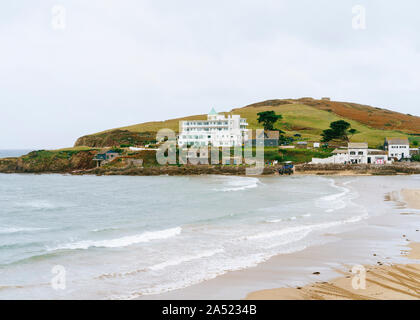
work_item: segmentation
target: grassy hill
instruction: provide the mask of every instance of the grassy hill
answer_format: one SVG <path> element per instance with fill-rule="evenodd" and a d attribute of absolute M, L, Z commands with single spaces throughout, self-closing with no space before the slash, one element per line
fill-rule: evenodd
<path fill-rule="evenodd" d="M 276 124 L 277 128 L 285 131 L 286 135 L 301 134 L 304 139 L 318 141 L 323 130 L 329 127 L 330 122 L 342 119 L 347 121 L 359 132 L 353 136 L 351 142 L 368 142 L 371 147 L 382 145 L 385 137 L 401 137 L 411 133 L 411 139 L 420 139 L 420 117 L 403 114 L 384 109 L 352 103 L 323 100 L 317 100 L 309 98 L 296 99 L 269 100 L 234 109 L 229 112 L 221 112 L 225 114 L 238 114 L 247 119 L 250 129 L 263 128 L 257 121 L 257 112 L 273 110 L 284 118 Z M 76 146 L 86 145 L 90 146 L 98 146 L 98 140 L 105 135 L 109 141 L 114 131 L 121 135 L 121 130 L 131 132 L 135 137 L 137 133 L 155 132 L 162 128 L 168 128 L 175 131 L 179 131 L 179 120 L 206 119 L 206 115 L 196 115 L 162 121 L 148 122 L 120 128 L 106 131 L 83 137 L 76 142 Z M 95 139 L 95 145 L 89 143 Z"/>

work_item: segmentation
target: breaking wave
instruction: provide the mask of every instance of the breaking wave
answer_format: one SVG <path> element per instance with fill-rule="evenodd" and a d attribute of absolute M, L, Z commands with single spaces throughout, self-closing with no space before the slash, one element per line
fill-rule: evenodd
<path fill-rule="evenodd" d="M 0 234 L 8 234 L 24 232 L 30 232 L 42 230 L 45 230 L 45 228 L 40 228 L 22 227 L 1 227 L 0 230 Z"/>
<path fill-rule="evenodd" d="M 49 250 L 82 249 L 87 249 L 93 247 L 100 247 L 111 248 L 124 247 L 139 243 L 148 242 L 154 240 L 158 240 L 170 238 L 180 234 L 183 228 L 180 227 L 179 227 L 156 231 L 147 232 L 137 235 L 123 237 L 114 239 L 106 240 L 101 240 L 97 241 L 93 240 L 87 240 L 65 244 Z"/>
<path fill-rule="evenodd" d="M 213 190 L 218 191 L 229 192 L 236 191 L 240 191 L 248 189 L 256 188 L 260 182 L 258 178 L 242 177 L 229 177 L 229 179 L 226 183 L 226 187 L 215 189 Z"/>

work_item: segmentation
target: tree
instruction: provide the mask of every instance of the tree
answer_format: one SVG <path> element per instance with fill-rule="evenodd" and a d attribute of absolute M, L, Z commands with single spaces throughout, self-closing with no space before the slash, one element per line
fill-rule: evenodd
<path fill-rule="evenodd" d="M 261 112 L 257 113 L 258 117 L 257 119 L 258 123 L 263 123 L 264 130 L 273 130 L 275 122 L 276 123 L 279 119 L 283 119 L 281 115 L 277 115 L 276 116 L 275 111 L 263 111 L 265 112 Z"/>
<path fill-rule="evenodd" d="M 334 139 L 335 139 L 336 135 L 335 131 L 332 129 L 325 129 L 321 135 L 323 137 L 322 142 L 328 142 Z"/>
<path fill-rule="evenodd" d="M 348 133 L 354 134 L 356 131 L 353 129 L 349 129 L 351 130 L 347 131 L 350 127 L 351 125 L 347 122 L 343 120 L 341 120 L 330 123 L 330 128 L 323 131 L 324 132 L 320 135 L 323 137 L 323 142 L 327 142 L 336 139 L 341 139 L 349 142 Z"/>
<path fill-rule="evenodd" d="M 352 128 L 349 130 L 348 131 L 351 135 L 349 139 L 351 139 L 353 135 L 357 133 L 357 130 L 353 128 Z"/>

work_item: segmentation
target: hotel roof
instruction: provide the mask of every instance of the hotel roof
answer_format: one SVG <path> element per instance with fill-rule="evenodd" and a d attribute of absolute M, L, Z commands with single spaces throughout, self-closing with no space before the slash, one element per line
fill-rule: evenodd
<path fill-rule="evenodd" d="M 351 149 L 367 149 L 368 147 L 368 143 L 364 143 L 365 142 L 361 143 L 348 143 L 348 148 Z"/>
<path fill-rule="evenodd" d="M 209 113 L 209 115 L 216 115 L 219 114 L 215 111 L 214 106 Z"/>
<path fill-rule="evenodd" d="M 391 145 L 409 145 L 409 140 L 406 138 L 386 138 L 386 142 Z"/>
<path fill-rule="evenodd" d="M 387 155 L 388 153 L 386 151 L 377 149 L 369 149 L 368 151 L 368 155 Z"/>

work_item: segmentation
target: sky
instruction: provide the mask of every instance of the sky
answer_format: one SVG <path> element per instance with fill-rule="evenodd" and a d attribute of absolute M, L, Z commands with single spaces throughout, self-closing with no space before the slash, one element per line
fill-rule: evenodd
<path fill-rule="evenodd" d="M 219 112 L 269 99 L 329 96 L 332 100 L 362 103 L 420 116 L 420 36 L 419 1 L 345 0 L 247 0 L 213 1 L 171 0 L 39 0 L 0 1 L 0 149 L 48 149 L 72 146 L 78 137 L 99 131 L 138 123 L 206 113 L 213 107 Z"/>

